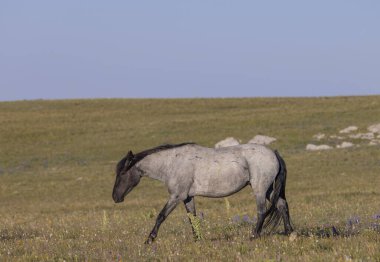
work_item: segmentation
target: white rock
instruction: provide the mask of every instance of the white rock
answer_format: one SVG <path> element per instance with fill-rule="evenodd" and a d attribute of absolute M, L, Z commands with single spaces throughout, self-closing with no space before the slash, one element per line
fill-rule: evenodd
<path fill-rule="evenodd" d="M 347 148 L 352 147 L 355 145 L 353 143 L 349 142 L 342 142 L 342 144 L 341 145 L 337 145 L 337 148 Z"/>
<path fill-rule="evenodd" d="M 378 140 L 371 140 L 369 143 L 369 145 L 373 146 L 374 145 L 380 145 L 380 141 Z"/>
<path fill-rule="evenodd" d="M 324 138 L 325 138 L 325 134 L 321 133 L 317 133 L 319 134 L 316 134 L 312 137 L 315 139 L 319 141 L 320 140 Z"/>
<path fill-rule="evenodd" d="M 332 149 L 332 147 L 327 145 L 321 145 L 307 144 L 306 149 L 306 150 L 311 151 L 326 150 Z"/>
<path fill-rule="evenodd" d="M 227 147 L 232 146 L 238 145 L 240 144 L 238 140 L 232 137 L 229 137 L 225 139 L 220 141 L 219 142 L 215 144 L 215 148 Z"/>
<path fill-rule="evenodd" d="M 249 141 L 248 142 L 248 143 L 255 144 L 267 145 L 277 140 L 277 139 L 272 137 L 261 135 L 256 135 L 254 138 Z"/>
<path fill-rule="evenodd" d="M 368 131 L 372 132 L 373 133 L 380 133 L 380 123 L 376 124 L 375 124 L 368 127 Z"/>
<path fill-rule="evenodd" d="M 375 135 L 374 137 L 374 133 L 368 132 L 370 133 L 361 133 L 350 135 L 349 136 L 350 138 L 357 139 L 367 139 L 369 140 L 374 139 Z"/>
<path fill-rule="evenodd" d="M 334 139 L 338 139 L 341 140 L 345 138 L 340 136 L 335 135 L 331 135 L 330 138 Z"/>
<path fill-rule="evenodd" d="M 292 242 L 296 240 L 298 236 L 297 232 L 293 231 L 289 236 L 289 241 Z"/>
<path fill-rule="evenodd" d="M 352 132 L 353 131 L 359 130 L 358 129 L 358 127 L 356 126 L 350 126 L 346 128 L 339 131 L 339 133 L 343 134 Z"/>

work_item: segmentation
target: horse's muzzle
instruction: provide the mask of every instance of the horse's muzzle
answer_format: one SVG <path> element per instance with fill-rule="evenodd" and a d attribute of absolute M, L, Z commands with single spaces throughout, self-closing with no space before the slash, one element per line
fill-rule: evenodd
<path fill-rule="evenodd" d="M 112 196 L 115 203 L 119 203 L 124 201 L 124 197 L 118 198 L 120 197 L 116 197 L 118 196 L 114 193 Z"/>
<path fill-rule="evenodd" d="M 115 204 L 116 203 L 119 203 L 124 201 L 124 199 L 114 199 Z"/>

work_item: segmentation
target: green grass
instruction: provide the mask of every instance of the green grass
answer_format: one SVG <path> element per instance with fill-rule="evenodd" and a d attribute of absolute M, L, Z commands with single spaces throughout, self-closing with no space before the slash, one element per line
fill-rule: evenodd
<path fill-rule="evenodd" d="M 349 260 L 380 261 L 380 220 L 372 217 L 380 212 L 380 146 L 368 146 L 368 141 L 348 140 L 361 145 L 353 148 L 314 152 L 305 151 L 306 144 L 314 142 L 312 136 L 320 132 L 331 135 L 350 125 L 357 125 L 362 133 L 368 125 L 380 122 L 380 96 L 364 97 L 306 98 L 207 99 L 135 100 L 128 99 L 0 102 L 0 260 L 20 261 L 147 260 L 197 260 L 314 261 Z M 195 198 L 197 210 L 205 215 L 201 225 L 203 240 L 194 242 L 190 225 L 184 207 L 180 205 L 162 225 L 156 242 L 149 247 L 143 244 L 168 196 L 164 185 L 144 178 L 138 187 L 128 195 L 122 204 L 114 204 L 111 197 L 116 163 L 131 149 L 135 152 L 167 142 L 174 143 L 193 141 L 209 147 L 229 135 L 246 142 L 257 134 L 271 135 L 279 139 L 270 147 L 278 149 L 284 157 L 288 167 L 287 195 L 292 219 L 299 237 L 293 241 L 279 233 L 253 241 L 249 241 L 250 223 L 232 221 L 233 216 L 246 214 L 253 218 L 256 208 L 254 198 L 249 187 L 226 199 Z M 351 228 L 347 228 L 347 219 L 360 216 L 360 221 Z M 340 142 L 327 138 L 323 143 L 334 144 Z M 336 228 L 340 236 L 331 236 L 332 227 Z"/>

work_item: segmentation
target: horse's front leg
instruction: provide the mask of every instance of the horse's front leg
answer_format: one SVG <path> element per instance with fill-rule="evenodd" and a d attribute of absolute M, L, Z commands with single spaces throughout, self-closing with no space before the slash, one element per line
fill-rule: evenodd
<path fill-rule="evenodd" d="M 179 202 L 179 198 L 176 196 L 171 196 L 170 198 L 164 207 L 159 214 L 156 220 L 155 226 L 154 226 L 145 243 L 145 244 L 149 244 L 152 243 L 157 236 L 159 228 L 161 224 L 167 217 L 175 208 Z"/>
<path fill-rule="evenodd" d="M 189 197 L 184 200 L 185 207 L 188 214 L 190 213 L 191 214 L 195 217 L 196 217 L 196 211 L 195 206 L 194 197 Z M 189 216 L 190 225 L 191 223 L 194 238 L 197 239 L 196 230 L 195 232 L 194 226 L 192 222 L 190 217 Z"/>

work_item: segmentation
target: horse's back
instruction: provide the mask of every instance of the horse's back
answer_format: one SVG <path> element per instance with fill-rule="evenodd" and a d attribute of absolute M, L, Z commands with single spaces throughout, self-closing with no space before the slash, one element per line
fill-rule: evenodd
<path fill-rule="evenodd" d="M 278 162 L 275 154 L 273 150 L 263 145 L 255 144 L 242 144 L 233 146 L 218 148 L 209 148 L 201 146 L 195 144 L 193 145 L 186 146 L 184 155 L 188 155 L 187 159 L 192 160 L 204 160 L 199 162 L 209 164 L 212 162 L 229 162 L 239 160 L 239 162 L 244 160 L 253 165 L 258 164 L 263 165 L 271 165 Z"/>

